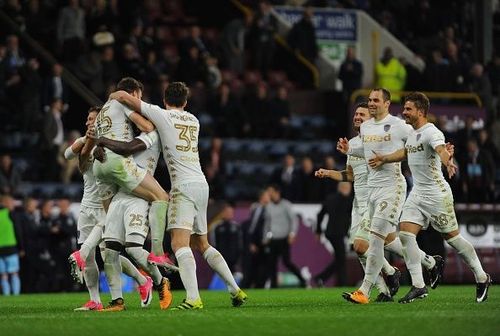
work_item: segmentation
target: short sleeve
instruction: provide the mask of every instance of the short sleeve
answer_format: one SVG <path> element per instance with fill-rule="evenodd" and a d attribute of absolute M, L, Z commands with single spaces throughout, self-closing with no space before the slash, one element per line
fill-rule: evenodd
<path fill-rule="evenodd" d="M 152 147 L 154 143 L 158 141 L 158 133 L 156 130 L 148 133 L 143 132 L 137 137 L 135 138 L 140 140 L 146 144 L 146 148 L 148 149 Z"/>
<path fill-rule="evenodd" d="M 433 133 L 429 135 L 429 142 L 430 146 L 434 149 L 439 146 L 441 145 L 445 145 L 445 139 L 444 134 L 440 131 L 436 129 Z"/>
<path fill-rule="evenodd" d="M 150 104 L 145 102 L 141 101 L 141 114 L 150 120 L 154 123 L 155 120 L 158 120 L 158 118 L 161 114 L 165 112 L 159 106 Z"/>
<path fill-rule="evenodd" d="M 405 142 L 407 141 L 408 137 L 411 133 L 413 130 L 412 126 L 411 126 L 407 124 L 403 121 L 402 120 L 399 128 L 398 126 L 398 131 L 400 139 Z"/>

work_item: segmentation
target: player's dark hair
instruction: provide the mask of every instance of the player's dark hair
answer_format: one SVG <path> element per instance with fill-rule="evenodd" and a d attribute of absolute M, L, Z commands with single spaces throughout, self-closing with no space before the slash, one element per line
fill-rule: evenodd
<path fill-rule="evenodd" d="M 389 91 L 387 89 L 383 88 L 376 88 L 371 91 L 381 91 L 383 95 L 383 99 L 385 103 L 385 101 L 390 101 L 391 99 L 391 95 Z"/>
<path fill-rule="evenodd" d="M 355 107 L 355 111 L 356 110 L 359 108 L 363 108 L 367 109 L 368 107 L 368 103 L 366 101 L 362 101 L 362 102 L 357 103 Z"/>
<path fill-rule="evenodd" d="M 132 93 L 139 90 L 144 92 L 144 87 L 142 83 L 135 79 L 131 77 L 126 77 L 121 79 L 116 88 L 118 90 L 122 90 L 127 92 L 128 93 Z"/>
<path fill-rule="evenodd" d="M 93 112 L 99 113 L 102 107 L 103 106 L 91 106 L 88 111 L 88 115 L 89 114 Z"/>
<path fill-rule="evenodd" d="M 420 92 L 411 92 L 411 93 L 405 96 L 404 98 L 404 102 L 413 102 L 417 110 L 423 111 L 424 112 L 424 116 L 427 116 L 428 110 L 429 112 L 430 103 L 428 97 L 424 94 Z"/>
<path fill-rule="evenodd" d="M 184 82 L 174 82 L 169 84 L 165 91 L 164 96 L 165 103 L 170 106 L 177 107 L 182 107 L 186 102 L 189 95 L 189 89 Z"/>

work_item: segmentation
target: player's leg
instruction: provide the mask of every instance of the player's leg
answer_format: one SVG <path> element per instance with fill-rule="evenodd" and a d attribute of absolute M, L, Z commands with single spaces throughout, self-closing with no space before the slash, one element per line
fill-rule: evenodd
<path fill-rule="evenodd" d="M 106 240 L 106 247 L 104 255 L 104 269 L 106 277 L 110 290 L 111 298 L 112 300 L 107 307 L 104 308 L 103 311 L 121 311 L 125 309 L 125 306 L 123 298 L 121 276 L 122 270 L 120 262 L 120 253 L 122 249 L 122 244 L 119 242 L 110 240 Z"/>
<path fill-rule="evenodd" d="M 402 242 L 404 259 L 412 281 L 412 286 L 409 292 L 404 297 L 399 300 L 400 303 L 409 303 L 417 299 L 425 298 L 428 294 L 427 288 L 426 288 L 422 273 L 421 254 L 416 239 L 417 234 L 421 230 L 422 226 L 418 224 L 407 221 L 400 223 L 400 238 Z"/>
<path fill-rule="evenodd" d="M 198 285 L 196 274 L 196 264 L 194 256 L 190 247 L 191 230 L 183 228 L 173 228 L 170 230 L 171 236 L 172 251 L 173 250 L 179 266 L 179 272 L 181 279 L 186 291 L 186 299 L 178 306 L 174 309 L 178 310 L 197 309 L 204 308 L 199 294 Z"/>
<path fill-rule="evenodd" d="M 386 240 L 385 250 L 395 253 L 399 256 L 404 258 L 403 253 L 403 248 L 402 243 L 399 236 L 396 232 L 389 234 Z M 428 271 L 432 272 L 432 269 L 436 267 L 436 264 L 442 262 L 435 259 L 443 259 L 439 256 L 432 256 L 428 255 L 423 251 L 419 248 L 420 252 L 422 266 L 424 266 Z"/>
<path fill-rule="evenodd" d="M 2 288 L 2 294 L 6 296 L 10 295 L 11 291 L 9 279 L 7 269 L 7 256 L 0 256 L 0 276 Z"/>
<path fill-rule="evenodd" d="M 133 191 L 134 194 L 152 203 L 149 210 L 149 220 L 151 232 L 152 254 L 150 257 L 151 262 L 163 265 L 164 260 L 163 242 L 166 224 L 166 217 L 168 205 L 168 194 L 150 174 L 146 174 L 141 182 Z"/>
<path fill-rule="evenodd" d="M 456 229 L 448 233 L 443 233 L 443 237 L 447 242 L 451 246 L 457 251 L 460 256 L 470 268 L 474 275 L 477 284 L 476 293 L 476 302 L 485 302 L 488 296 L 488 291 L 491 281 L 490 275 L 486 273 L 483 268 L 475 250 L 471 243 L 468 241 L 460 234 L 458 229 Z"/>
<path fill-rule="evenodd" d="M 146 277 L 147 282 L 138 287 L 141 298 L 141 304 L 143 307 L 149 305 L 151 301 L 153 284 L 158 288 L 160 296 L 160 307 L 165 310 L 171 304 L 172 296 L 170 292 L 170 284 L 167 278 L 163 278 L 157 266 L 150 264 L 147 260 L 149 253 L 143 249 L 144 242 L 149 230 L 147 218 L 148 214 L 149 205 L 146 201 L 128 195 L 124 208 L 123 222 L 125 230 L 125 248 L 127 253 L 135 262 L 135 263 L 150 275 Z"/>

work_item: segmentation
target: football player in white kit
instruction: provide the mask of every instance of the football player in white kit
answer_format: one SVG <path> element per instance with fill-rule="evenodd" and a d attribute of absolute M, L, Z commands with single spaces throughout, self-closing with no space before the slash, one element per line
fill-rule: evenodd
<path fill-rule="evenodd" d="M 366 253 L 367 257 L 364 280 L 360 288 L 353 292 L 344 292 L 343 297 L 350 302 L 368 304 L 371 290 L 376 282 L 384 263 L 384 244 L 386 249 L 402 255 L 402 246 L 396 231 L 404 200 L 406 196 L 406 181 L 401 172 L 401 163 L 394 163 L 376 169 L 369 167 L 368 178 L 368 187 L 370 188 L 368 200 L 368 217 L 370 221 L 369 247 Z M 390 98 L 390 92 L 382 88 L 378 88 L 371 91 L 368 100 L 368 108 L 372 118 L 363 123 L 360 128 L 361 145 L 356 147 L 350 145 L 346 138 L 339 139 L 337 149 L 345 154 L 367 158 L 374 157 L 374 152 L 391 153 L 404 147 L 408 135 L 411 131 L 411 127 L 405 124 L 403 120 L 389 114 Z M 432 270 L 437 264 L 435 259 L 420 251 L 421 262 L 427 264 Z M 386 244 L 388 239 L 394 238 L 390 243 Z"/>
<path fill-rule="evenodd" d="M 92 170 L 92 166 L 94 159 L 91 153 L 94 146 L 93 142 L 87 135 L 78 139 L 70 146 L 65 151 L 64 155 L 67 160 L 78 158 L 79 162 L 79 168 L 83 176 L 84 182 L 84 193 L 81 202 L 80 210 L 77 223 L 78 233 L 78 243 L 82 245 L 78 253 L 79 257 L 83 263 L 82 271 L 76 264 L 76 260 L 70 256 L 69 260 L 71 264 L 73 277 L 81 283 L 85 280 L 85 284 L 89 290 L 90 300 L 81 307 L 75 309 L 75 311 L 102 310 L 102 305 L 99 293 L 99 272 L 95 258 L 96 247 L 101 240 L 106 214 L 100 199 L 100 193 Z M 139 285 L 144 278 L 127 258 L 120 256 L 119 261 L 124 272 L 136 280 Z M 91 107 L 89 111 L 86 123 L 88 130 L 87 134 L 90 134 L 89 130 L 93 128 L 95 119 L 100 109 L 99 107 Z M 101 254 L 104 260 L 104 246 L 101 246 Z"/>
<path fill-rule="evenodd" d="M 368 214 L 368 198 L 370 189 L 367 184 L 368 172 L 368 166 L 364 158 L 349 155 L 347 159 L 346 170 L 342 171 L 319 169 L 315 175 L 322 178 L 327 177 L 339 181 L 354 181 L 355 196 L 354 200 L 350 233 L 350 239 L 354 249 L 364 270 L 366 267 L 367 252 L 369 245 L 370 221 Z M 382 270 L 387 276 L 387 286 L 381 275 L 376 281 L 375 285 L 380 292 L 375 301 L 376 302 L 391 302 L 399 287 L 399 280 L 401 273 L 398 269 L 390 265 L 384 257 Z M 440 256 L 427 256 L 421 260 L 431 275 L 432 280 L 441 273 L 444 262 Z M 370 115 L 367 103 L 361 103 L 357 105 L 353 119 L 354 130 L 359 133 L 360 127 L 363 122 L 370 119 Z M 399 240 L 394 232 L 387 236 L 384 247 L 386 250 L 391 251 L 403 257 L 403 252 L 401 248 L 398 248 Z M 349 140 L 349 145 L 355 147 L 361 146 L 361 137 L 358 135 Z M 435 258 L 436 262 L 432 265 L 431 261 Z"/>
<path fill-rule="evenodd" d="M 349 238 L 350 242 L 353 246 L 354 251 L 358 254 L 358 258 L 364 270 L 366 266 L 366 252 L 368 248 L 369 232 L 369 219 L 364 216 L 367 210 L 367 205 L 369 189 L 367 185 L 367 179 L 368 171 L 367 164 L 364 158 L 360 158 L 353 156 L 348 156 L 346 164 L 346 169 L 342 171 L 330 170 L 320 168 L 315 172 L 315 176 L 321 178 L 330 178 L 337 181 L 348 181 L 354 183 L 354 199 L 351 217 L 351 227 L 349 233 Z M 370 118 L 367 102 L 363 102 L 356 106 L 353 118 L 353 128 L 358 133 L 362 123 Z M 375 285 L 380 293 L 375 302 L 392 301 L 392 296 L 382 276 L 379 276 Z M 385 259 L 383 270 L 389 270 L 388 276 L 395 274 L 393 267 Z M 359 134 L 348 141 L 351 146 L 360 146 L 356 143 L 360 141 Z"/>
<path fill-rule="evenodd" d="M 400 221 L 400 236 L 405 252 L 405 262 L 412 278 L 412 286 L 410 290 L 399 302 L 408 303 L 427 296 L 428 292 L 422 276 L 416 236 L 420 230 L 432 225 L 457 252 L 471 269 L 477 282 L 476 291 L 476 302 L 483 302 L 487 299 L 489 286 L 491 282 L 490 276 L 483 269 L 476 253 L 472 245 L 460 235 L 454 208 L 454 202 L 451 189 L 444 177 L 441 168 L 441 163 L 446 166 L 450 177 L 455 173 L 456 167 L 453 161 L 452 156 L 446 147 L 444 135 L 437 127 L 427 121 L 427 114 L 430 106 L 428 98 L 422 93 L 414 92 L 405 97 L 405 101 L 403 113 L 406 123 L 413 127 L 404 148 L 390 154 L 376 156 L 368 161 L 372 168 L 384 167 L 386 163 L 395 162 L 408 159 L 408 164 L 413 176 L 414 186 L 404 205 Z"/>
<path fill-rule="evenodd" d="M 139 167 L 131 157 L 125 157 L 106 149 L 106 160 L 103 162 L 95 161 L 93 170 L 99 184 L 107 189 L 103 192 L 102 198 L 106 210 L 112 197 L 120 188 L 146 200 L 151 202 L 149 217 L 152 239 L 152 251 L 147 260 L 152 263 L 165 266 L 167 259 L 163 251 L 163 239 L 166 222 L 166 213 L 168 205 L 168 194 L 145 168 Z M 133 139 L 132 122 L 143 132 L 150 132 L 154 130 L 154 125 L 138 113 L 133 111 L 126 106 L 113 99 L 109 99 L 102 108 L 96 119 L 95 127 L 96 137 L 128 142 Z M 142 96 L 143 85 L 135 79 L 128 77 L 121 80 L 117 85 L 117 90 L 124 90 L 140 100 Z"/>
<path fill-rule="evenodd" d="M 199 294 L 196 273 L 196 264 L 191 247 L 200 251 L 210 266 L 225 282 L 230 293 L 233 306 L 239 306 L 246 301 L 247 295 L 238 287 L 226 262 L 221 254 L 207 242 L 207 209 L 209 194 L 209 189 L 204 175 L 201 169 L 198 150 L 199 122 L 195 116 L 184 110 L 189 93 L 187 86 L 181 82 L 172 82 L 165 91 L 164 98 L 165 109 L 146 103 L 124 91 L 117 91 L 110 96 L 138 111 L 154 123 L 158 130 L 163 148 L 163 155 L 167 165 L 172 183 L 171 200 L 168 211 L 168 229 L 171 233 L 172 245 L 179 267 L 179 272 L 186 291 L 186 299 L 174 309 L 184 310 L 204 308 Z"/>
<path fill-rule="evenodd" d="M 159 289 L 160 309 L 167 309 L 170 305 L 172 300 L 169 279 L 163 278 L 156 265 L 148 263 L 148 252 L 142 248 L 149 230 L 148 219 L 149 204 L 148 202 L 132 194 L 120 189 L 111 201 L 106 219 L 105 230 L 103 237 L 107 246 L 115 246 L 115 250 L 121 250 L 124 245 L 127 253 L 141 268 L 149 273 L 153 278 L 147 277 L 141 291 L 142 306 L 147 306 L 152 301 L 151 291 L 153 283 Z M 130 142 L 123 142 L 102 138 L 96 140 L 97 148 L 103 146 L 122 156 L 129 156 L 136 153 L 133 158 L 137 165 L 146 169 L 149 174 L 154 175 L 157 165 L 161 149 L 160 139 L 157 130 L 149 133 L 143 133 Z M 107 311 L 119 311 L 125 309 L 121 287 L 121 271 L 117 256 L 112 257 L 106 259 L 105 268 L 112 297 L 110 305 L 103 310 Z M 173 264 L 170 270 L 179 270 Z"/>

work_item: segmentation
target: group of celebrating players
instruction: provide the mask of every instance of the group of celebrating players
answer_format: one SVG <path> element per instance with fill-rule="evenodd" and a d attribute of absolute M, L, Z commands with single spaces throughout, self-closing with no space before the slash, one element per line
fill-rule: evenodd
<path fill-rule="evenodd" d="M 380 291 L 376 301 L 392 301 L 399 288 L 400 271 L 389 265 L 384 256 L 384 248 L 403 257 L 412 280 L 411 290 L 399 300 L 401 304 L 427 297 L 428 293 L 422 272 L 422 265 L 429 271 L 431 288 L 435 289 L 443 278 L 444 262 L 441 256 L 429 256 L 419 249 L 416 238 L 419 231 L 432 225 L 457 252 L 473 272 L 476 282 L 476 302 L 483 302 L 487 299 L 491 278 L 483 269 L 473 246 L 461 236 L 454 210 L 454 203 L 451 189 L 444 177 L 441 165 L 445 166 L 450 179 L 458 170 L 453 160 L 454 146 L 446 142 L 443 133 L 427 120 L 430 103 L 424 93 L 414 92 L 404 97 L 403 120 L 388 113 L 391 100 L 390 92 L 382 88 L 376 88 L 369 93 L 368 102 L 358 105 L 354 115 L 353 125 L 358 135 L 348 141 L 345 137 L 338 140 L 337 149 L 348 156 L 346 171 L 318 170 L 315 175 L 322 178 L 327 177 L 341 181 L 354 181 L 355 198 L 353 206 L 351 236 L 355 250 L 365 271 L 363 282 L 357 291 L 343 293 L 344 299 L 353 303 L 368 304 L 373 286 Z M 413 179 L 414 187 L 406 199 L 406 182 L 401 170 L 401 162 L 407 160 Z M 381 272 L 386 274 L 386 284 Z"/>
<path fill-rule="evenodd" d="M 208 185 L 201 169 L 198 150 L 199 123 L 196 117 L 185 111 L 189 90 L 184 83 L 178 82 L 171 83 L 166 90 L 164 98 L 165 109 L 141 101 L 143 85 L 135 79 L 128 77 L 121 80 L 102 108 L 91 108 L 87 120 L 87 133 L 68 148 L 65 153 L 66 158 L 78 157 L 80 169 L 84 177 L 84 194 L 78 219 L 79 243 L 82 247 L 69 257 L 73 276 L 80 282 L 85 282 L 90 294 L 90 301 L 75 310 L 120 311 L 125 309 L 122 291 L 121 275 L 122 271 L 136 279 L 143 308 L 151 304 L 153 286 L 158 290 L 160 309 L 168 309 L 172 302 L 169 280 L 160 273 L 158 266 L 178 272 L 186 290 L 186 298 L 174 309 L 181 310 L 204 308 L 198 289 L 195 260 L 191 248 L 200 251 L 209 265 L 227 284 L 233 307 L 241 306 L 248 296 L 239 288 L 222 255 L 208 243 L 206 214 L 209 194 Z M 104 268 L 112 299 L 108 306 L 103 307 L 99 296 L 98 275 L 95 252 L 98 245 L 104 260 Z M 153 177 L 161 150 L 172 182 L 171 193 L 166 192 Z M 178 266 L 174 265 L 163 250 L 163 237 L 166 229 L 171 233 L 171 244 Z M 151 234 L 151 253 L 144 250 L 143 245 L 149 230 Z M 119 254 L 123 249 L 146 274 L 140 271 L 126 258 Z M 134 138 L 134 126 L 142 133 Z"/>
<path fill-rule="evenodd" d="M 233 307 L 241 306 L 248 297 L 238 286 L 223 256 L 207 242 L 207 211 L 209 188 L 201 168 L 198 150 L 199 122 L 195 116 L 185 111 L 189 90 L 183 82 L 170 83 L 164 94 L 165 109 L 142 101 L 143 84 L 129 77 L 121 80 L 102 108 L 94 107 L 89 110 L 86 135 L 73 143 L 65 152 L 66 159 L 77 158 L 84 180 L 84 191 L 78 222 L 80 249 L 69 256 L 73 276 L 88 287 L 90 300 L 77 310 L 121 311 L 125 309 L 121 280 L 122 271 L 136 280 L 143 308 L 151 304 L 153 287 L 158 290 L 160 309 L 168 309 L 172 302 L 169 280 L 160 273 L 159 266 L 171 272 L 178 271 L 186 291 L 186 299 L 173 309 L 182 310 L 204 308 L 198 289 L 193 248 L 201 252 L 210 266 L 225 282 L 230 293 Z M 399 288 L 400 271 L 388 263 L 384 256 L 384 248 L 403 257 L 412 279 L 411 289 L 399 302 L 408 303 L 429 295 L 422 274 L 422 265 L 429 271 L 431 288 L 437 288 L 442 278 L 445 263 L 441 256 L 430 256 L 419 249 L 415 238 L 419 231 L 432 225 L 459 254 L 471 269 L 477 282 L 476 302 L 486 301 L 491 278 L 484 271 L 472 245 L 460 235 L 454 209 L 453 194 L 443 175 L 441 165 L 445 166 L 450 177 L 454 175 L 457 168 L 453 159 L 454 147 L 445 141 L 443 133 L 426 120 L 430 102 L 424 94 L 416 92 L 404 97 L 403 121 L 389 113 L 390 93 L 381 87 L 371 91 L 367 103 L 358 104 L 354 114 L 353 125 L 358 134 L 348 141 L 345 137 L 338 140 L 337 149 L 348 156 L 346 169 L 342 171 L 320 169 L 315 173 L 317 177 L 354 182 L 355 195 L 352 214 L 351 241 L 365 272 L 361 287 L 357 291 L 344 293 L 343 297 L 350 302 L 364 304 L 368 303 L 373 286 L 379 290 L 376 302 L 391 302 Z M 106 307 L 102 305 L 99 294 L 99 272 L 95 259 L 97 246 L 101 253 L 112 300 Z M 170 193 L 166 192 L 153 177 L 162 150 L 172 184 Z M 402 160 L 407 160 L 413 176 L 414 187 L 406 199 L 406 182 L 400 169 Z M 179 267 L 174 264 L 162 249 L 165 230 L 170 232 L 172 248 Z M 142 248 L 149 231 L 151 235 L 151 253 Z M 141 270 L 120 254 L 123 249 Z M 134 137 L 134 127 L 140 131 L 140 135 Z"/>

